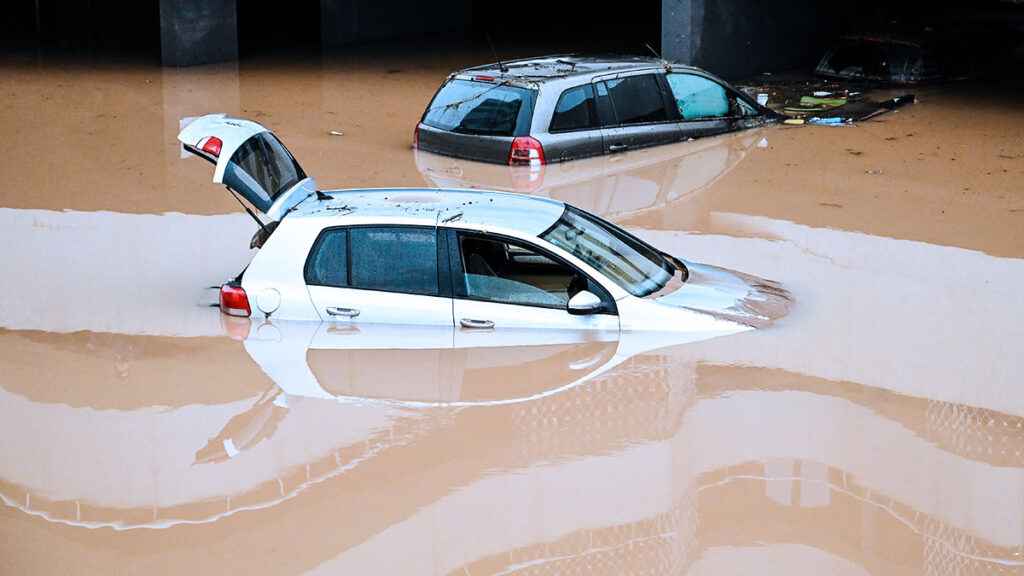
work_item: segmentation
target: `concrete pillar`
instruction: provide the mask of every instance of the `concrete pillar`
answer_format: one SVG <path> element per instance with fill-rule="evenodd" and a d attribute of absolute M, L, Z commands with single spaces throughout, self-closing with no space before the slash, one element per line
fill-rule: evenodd
<path fill-rule="evenodd" d="M 450 30 L 466 30 L 471 28 L 471 0 L 436 0 L 429 2 L 417 0 L 398 0 L 391 2 L 376 2 L 364 0 L 321 0 L 321 32 L 323 45 L 339 45 L 371 40 Z"/>
<path fill-rule="evenodd" d="M 762 72 L 798 69 L 812 70 L 823 53 L 837 35 L 843 31 L 854 17 L 865 10 L 867 0 L 851 0 L 843 5 L 843 17 L 829 17 L 814 13 L 803 0 L 778 0 L 774 2 L 763 2 L 756 0 L 662 0 L 662 57 L 701 67 L 727 79 L 733 79 Z"/>
<path fill-rule="evenodd" d="M 177 67 L 238 60 L 238 32 L 236 8 L 236 0 L 160 0 L 161 57 L 164 66 Z"/>

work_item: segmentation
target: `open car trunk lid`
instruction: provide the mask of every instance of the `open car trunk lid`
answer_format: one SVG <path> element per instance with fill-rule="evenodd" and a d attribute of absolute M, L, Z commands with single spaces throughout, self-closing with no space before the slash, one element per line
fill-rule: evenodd
<path fill-rule="evenodd" d="M 213 182 L 225 185 L 239 194 L 273 221 L 279 221 L 291 208 L 316 191 L 316 182 L 307 176 L 286 147 L 265 127 L 255 122 L 229 117 L 225 114 L 210 114 L 197 119 L 183 129 L 178 136 L 186 150 L 215 164 Z"/>

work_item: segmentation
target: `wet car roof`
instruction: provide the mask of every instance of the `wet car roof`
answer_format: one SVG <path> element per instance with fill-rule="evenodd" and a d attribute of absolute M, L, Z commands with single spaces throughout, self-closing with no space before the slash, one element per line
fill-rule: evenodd
<path fill-rule="evenodd" d="M 584 76 L 666 66 L 665 62 L 656 58 L 633 56 L 617 56 L 601 57 L 570 55 L 556 55 L 503 62 L 487 64 L 458 71 L 456 75 L 483 75 L 506 78 L 510 76 L 535 82 L 542 82 L 546 80 Z M 673 68 L 690 68 L 680 65 L 672 64 Z"/>
<path fill-rule="evenodd" d="M 297 206 L 287 218 L 358 217 L 382 222 L 420 220 L 428 224 L 449 221 L 496 229 L 503 228 L 535 236 L 548 229 L 564 213 L 565 205 L 555 200 L 510 193 L 474 190 L 454 190 L 419 188 L 390 188 L 386 189 L 366 189 L 338 190 L 325 192 L 331 199 L 319 200 L 312 196 Z"/>

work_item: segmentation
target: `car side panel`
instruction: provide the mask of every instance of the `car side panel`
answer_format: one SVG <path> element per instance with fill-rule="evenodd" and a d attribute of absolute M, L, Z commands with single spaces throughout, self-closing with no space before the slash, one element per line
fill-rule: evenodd
<path fill-rule="evenodd" d="M 583 129 L 573 131 L 554 133 L 549 133 L 540 137 L 544 149 L 547 162 L 557 162 L 599 155 L 604 153 L 603 139 L 600 129 Z"/>
<path fill-rule="evenodd" d="M 304 267 L 305 257 L 319 232 L 318 228 L 303 225 L 301 221 L 285 218 L 259 251 L 243 274 L 241 283 L 249 299 L 253 318 L 268 316 L 258 308 L 259 297 L 271 297 L 274 290 L 280 295 L 280 306 L 268 315 L 275 319 L 321 320 L 311 300 L 304 281 Z"/>
<path fill-rule="evenodd" d="M 405 324 L 435 326 L 452 326 L 452 298 L 393 292 L 321 286 L 308 286 L 308 292 L 320 317 L 325 321 L 352 326 L 363 324 Z"/>

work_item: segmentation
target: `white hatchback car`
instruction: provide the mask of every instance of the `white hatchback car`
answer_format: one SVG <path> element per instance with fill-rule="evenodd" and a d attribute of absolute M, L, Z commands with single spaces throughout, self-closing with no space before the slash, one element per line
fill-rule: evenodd
<path fill-rule="evenodd" d="M 468 190 L 406 189 L 373 189 L 320 192 L 277 138 L 260 124 L 221 115 L 202 116 L 178 135 L 187 150 L 216 164 L 213 182 L 224 184 L 272 219 L 252 240 L 260 250 L 242 274 L 221 288 L 221 309 L 225 314 L 291 320 L 453 326 L 471 329 L 536 328 L 728 333 L 767 325 L 788 311 L 789 295 L 775 283 L 669 256 L 601 218 L 560 202 L 516 194 Z"/>

